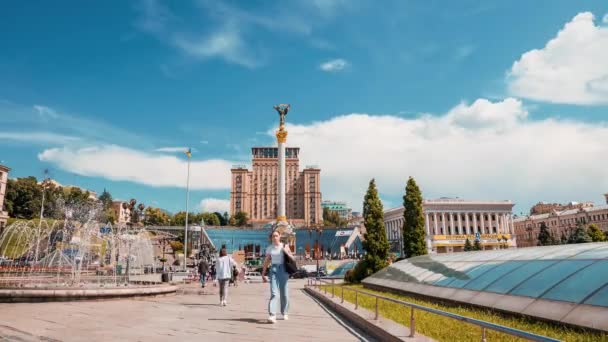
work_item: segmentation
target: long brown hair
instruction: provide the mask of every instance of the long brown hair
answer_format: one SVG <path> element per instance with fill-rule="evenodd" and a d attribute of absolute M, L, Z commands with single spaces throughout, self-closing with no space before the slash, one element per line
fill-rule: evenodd
<path fill-rule="evenodd" d="M 225 248 L 222 248 L 220 251 L 220 255 L 219 253 L 220 257 L 222 257 L 227 256 L 227 252 Z"/>

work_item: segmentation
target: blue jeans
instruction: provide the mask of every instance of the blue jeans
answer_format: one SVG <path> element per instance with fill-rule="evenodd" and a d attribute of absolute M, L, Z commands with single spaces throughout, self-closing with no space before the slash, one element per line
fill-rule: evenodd
<path fill-rule="evenodd" d="M 200 278 L 200 282 L 203 287 L 205 286 L 206 278 L 206 274 L 201 274 Z"/>
<path fill-rule="evenodd" d="M 269 301 L 268 310 L 269 314 L 274 316 L 276 313 L 277 296 L 280 295 L 281 314 L 288 314 L 289 305 L 288 290 L 288 282 L 289 276 L 285 269 L 284 264 L 274 264 L 270 266 L 269 273 L 269 277 L 271 296 Z"/>

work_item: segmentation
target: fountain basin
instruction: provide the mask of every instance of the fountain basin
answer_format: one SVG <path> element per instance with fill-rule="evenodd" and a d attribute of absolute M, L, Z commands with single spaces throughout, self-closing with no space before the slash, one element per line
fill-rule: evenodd
<path fill-rule="evenodd" d="M 117 298 L 166 295 L 174 294 L 179 287 L 170 285 L 159 285 L 157 286 L 131 286 L 123 288 L 46 288 L 24 289 L 13 288 L 0 289 L 0 303 L 29 302 L 69 301 L 82 300 L 89 300 Z"/>

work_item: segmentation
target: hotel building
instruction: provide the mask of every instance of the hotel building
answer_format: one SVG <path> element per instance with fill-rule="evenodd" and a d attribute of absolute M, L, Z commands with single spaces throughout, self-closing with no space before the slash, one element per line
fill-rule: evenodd
<path fill-rule="evenodd" d="M 277 217 L 278 195 L 278 147 L 253 147 L 252 152 L 252 171 L 248 170 L 245 166 L 241 165 L 234 166 L 231 170 L 232 178 L 231 184 L 230 209 L 231 215 L 240 211 L 248 214 L 250 225 L 259 226 L 275 221 Z M 314 226 L 323 222 L 322 216 L 320 182 L 320 169 L 313 166 L 306 167 L 303 171 L 299 171 L 299 157 L 300 149 L 296 147 L 287 147 L 285 151 L 286 155 L 285 161 L 286 193 L 286 212 L 287 220 L 297 227 L 306 226 Z"/>
<path fill-rule="evenodd" d="M 537 246 L 541 224 L 544 222 L 552 236 L 556 239 L 560 239 L 562 235 L 568 237 L 578 224 L 582 224 L 586 227 L 591 224 L 596 224 L 603 232 L 608 232 L 608 192 L 605 196 L 606 204 L 598 206 L 587 204 L 576 208 L 559 211 L 554 209 L 551 212 L 542 214 L 518 217 L 513 220 L 518 247 L 526 247 Z"/>
<path fill-rule="evenodd" d="M 0 165 L 0 235 L 4 229 L 7 224 L 8 217 L 8 213 L 4 209 L 4 203 L 6 191 L 7 190 L 8 174 L 10 170 L 9 168 L 3 165 Z"/>
<path fill-rule="evenodd" d="M 512 209 L 515 205 L 510 201 L 472 201 L 456 198 L 442 198 L 430 200 L 423 200 L 423 209 L 425 220 L 426 243 L 429 253 L 447 253 L 463 251 L 467 237 L 472 244 L 477 238 L 484 250 L 515 247 L 516 243 L 513 226 Z M 402 231 L 404 219 L 403 215 L 404 209 L 402 205 L 384 212 L 384 222 L 392 252 L 402 253 L 403 246 Z"/>

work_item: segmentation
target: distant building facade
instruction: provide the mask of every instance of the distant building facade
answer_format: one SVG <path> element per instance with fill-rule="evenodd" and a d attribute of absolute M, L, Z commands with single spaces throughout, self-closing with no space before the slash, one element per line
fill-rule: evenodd
<path fill-rule="evenodd" d="M 338 213 L 340 217 L 341 218 L 347 221 L 349 221 L 352 217 L 352 209 L 347 206 L 346 202 L 336 201 L 322 201 L 321 206 L 323 210 L 327 208 L 330 211 Z"/>
<path fill-rule="evenodd" d="M 128 206 L 122 204 L 128 204 L 128 203 L 121 201 L 113 201 L 112 204 L 112 208 L 116 216 L 116 223 L 127 223 L 131 222 L 131 212 Z"/>
<path fill-rule="evenodd" d="M 592 207 L 594 206 L 593 202 L 581 202 L 583 203 L 575 202 L 571 202 L 566 204 L 552 203 L 539 202 L 530 209 L 530 215 L 534 215 L 550 213 L 554 211 L 563 211 L 571 209 L 575 209 Z"/>
<path fill-rule="evenodd" d="M 515 247 L 516 242 L 514 233 L 512 211 L 514 204 L 510 201 L 470 201 L 457 198 L 442 198 L 436 199 L 423 200 L 423 208 L 425 219 L 426 242 L 429 253 L 447 253 L 463 251 L 467 237 L 472 244 L 478 238 L 484 250 Z M 403 244 L 402 231 L 404 219 L 403 214 L 405 208 L 401 207 L 391 209 L 384 211 L 384 222 L 392 252 L 402 253 Z"/>
<path fill-rule="evenodd" d="M 0 234 L 2 233 L 6 225 L 7 225 L 8 215 L 4 207 L 4 202 L 7 189 L 8 176 L 10 169 L 4 165 L 0 165 Z"/>
<path fill-rule="evenodd" d="M 553 210 L 548 213 L 514 218 L 514 225 L 517 242 L 517 247 L 526 247 L 537 246 L 538 241 L 538 237 L 542 223 L 544 222 L 552 236 L 556 239 L 561 239 L 562 235 L 568 237 L 578 224 L 582 224 L 586 227 L 591 224 L 596 224 L 604 233 L 608 232 L 608 194 L 604 194 L 606 203 L 605 205 L 596 206 L 592 204 L 573 208 L 561 211 Z"/>
<path fill-rule="evenodd" d="M 239 211 L 248 213 L 249 222 L 255 226 L 262 225 L 276 220 L 277 216 L 278 196 L 278 147 L 253 147 L 252 152 L 252 170 L 248 170 L 245 166 L 234 166 L 231 170 L 231 185 L 230 210 L 233 215 Z M 299 155 L 300 149 L 296 147 L 287 147 L 285 160 L 286 190 L 286 214 L 288 221 L 297 226 L 314 226 L 323 222 L 322 217 L 320 181 L 320 169 L 313 166 L 305 167 L 303 171 L 299 171 Z"/>

